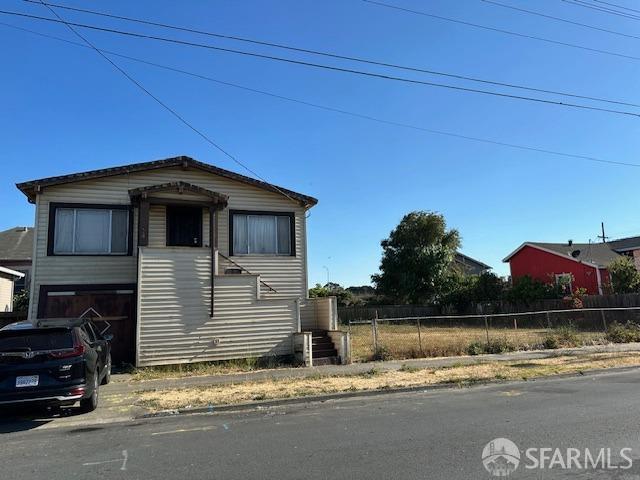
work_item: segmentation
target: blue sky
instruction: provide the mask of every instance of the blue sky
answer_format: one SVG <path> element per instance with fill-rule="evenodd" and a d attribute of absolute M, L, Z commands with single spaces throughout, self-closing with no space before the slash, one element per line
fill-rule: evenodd
<path fill-rule="evenodd" d="M 524 241 L 587 241 L 597 236 L 603 220 L 611 237 L 640 234 L 637 190 L 640 168 L 614 166 L 450 138 L 331 113 L 208 82 L 116 58 L 127 71 L 203 131 L 270 182 L 315 196 L 320 200 L 308 219 L 309 283 L 326 282 L 328 267 L 331 280 L 346 285 L 367 284 L 379 266 L 380 242 L 409 210 L 433 210 L 444 214 L 450 227 L 460 230 L 464 252 L 493 266 L 500 275 L 509 271 L 500 260 Z M 68 0 L 67 4 L 224 33 L 500 81 L 640 103 L 637 83 L 640 61 L 604 55 L 499 34 L 388 9 L 356 0 L 138 1 L 83 2 Z M 29 179 L 162 158 L 182 154 L 243 173 L 248 173 L 212 148 L 139 91 L 94 52 L 0 26 L 3 64 L 0 130 L 2 176 L 0 229 L 33 223 L 33 208 L 13 185 Z M 278 94 L 426 128 L 639 164 L 639 118 L 564 108 L 338 73 L 84 30 L 96 46 Z M 399 6 L 636 56 L 640 40 L 601 33 L 503 9 L 475 0 L 444 1 L 388 0 Z M 551 0 L 528 2 L 503 2 L 640 36 L 640 23 Z M 59 10 L 67 20 L 104 25 L 308 60 L 310 56 L 157 29 Z M 1 21 L 77 41 L 64 26 L 0 15 Z M 465 82 L 360 65 L 360 69 L 467 86 Z M 50 17 L 45 7 L 9 0 L 1 8 Z M 314 58 L 322 63 L 351 66 L 345 62 Z"/>

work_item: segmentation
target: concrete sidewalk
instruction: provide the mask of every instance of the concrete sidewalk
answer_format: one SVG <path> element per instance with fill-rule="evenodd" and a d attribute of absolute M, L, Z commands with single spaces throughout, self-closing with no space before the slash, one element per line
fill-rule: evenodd
<path fill-rule="evenodd" d="M 419 368 L 435 368 L 451 366 L 469 365 L 499 361 L 522 361 L 547 358 L 562 355 L 575 355 L 595 353 L 640 352 L 640 343 L 627 343 L 562 349 L 516 352 L 500 354 L 492 354 L 473 356 L 464 356 L 357 363 L 349 365 L 330 365 L 314 367 L 280 368 L 242 373 L 217 375 L 213 376 L 199 376 L 148 380 L 144 381 L 131 381 L 131 375 L 113 375 L 112 384 L 103 389 L 111 395 L 125 395 L 146 390 L 156 390 L 180 388 L 208 385 L 221 385 L 270 380 L 314 377 L 320 375 L 355 375 L 368 372 L 372 369 L 383 371 L 392 371 L 401 369 L 403 365 Z"/>
<path fill-rule="evenodd" d="M 405 365 L 417 368 L 436 368 L 469 365 L 500 361 L 508 362 L 541 359 L 564 355 L 578 355 L 598 353 L 640 352 L 640 343 L 628 343 L 565 349 L 519 352 L 500 354 L 473 356 L 451 357 L 360 363 L 342 366 L 336 365 L 313 367 L 283 368 L 224 375 L 158 379 L 143 381 L 133 381 L 131 375 L 113 375 L 111 384 L 101 387 L 99 408 L 94 412 L 82 415 L 77 408 L 68 408 L 63 410 L 61 415 L 53 415 L 45 411 L 20 410 L 0 413 L 0 433 L 11 431 L 60 427 L 81 427 L 89 425 L 127 421 L 147 414 L 151 411 L 137 404 L 138 392 L 150 390 L 160 390 L 213 385 L 224 385 L 248 382 L 315 377 L 319 375 L 358 375 L 375 369 L 381 372 L 399 370 Z"/>

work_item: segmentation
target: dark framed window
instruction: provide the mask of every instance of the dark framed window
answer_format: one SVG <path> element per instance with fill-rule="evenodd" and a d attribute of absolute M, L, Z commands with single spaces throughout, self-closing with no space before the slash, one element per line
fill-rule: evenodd
<path fill-rule="evenodd" d="M 295 214 L 288 212 L 229 210 L 229 241 L 230 255 L 234 256 L 245 255 L 268 255 L 295 256 Z"/>
<path fill-rule="evenodd" d="M 48 243 L 47 247 L 48 255 L 124 256 L 132 254 L 133 218 L 131 207 L 126 205 L 112 205 L 51 203 L 49 213 Z"/>

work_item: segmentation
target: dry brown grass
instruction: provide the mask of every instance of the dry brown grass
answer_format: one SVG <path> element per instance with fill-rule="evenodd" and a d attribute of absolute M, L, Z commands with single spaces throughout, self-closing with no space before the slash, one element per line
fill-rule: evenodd
<path fill-rule="evenodd" d="M 487 335 L 484 328 L 469 327 L 434 327 L 422 326 L 419 339 L 417 325 L 384 323 L 380 322 L 378 326 L 378 338 L 379 346 L 388 359 L 400 359 L 466 355 L 470 344 L 476 342 L 484 344 L 487 340 Z M 542 328 L 492 328 L 489 332 L 490 341 L 501 340 L 513 346 L 513 350 L 529 350 L 541 347 L 550 330 Z M 374 355 L 371 325 L 351 325 L 352 357 L 353 361 L 370 361 Z M 604 333 L 598 332 L 576 332 L 576 338 L 579 345 L 604 344 Z"/>
<path fill-rule="evenodd" d="M 138 368 L 132 374 L 131 381 L 144 381 L 148 380 L 180 378 L 197 376 L 222 375 L 252 372 L 268 369 L 285 368 L 291 368 L 293 365 L 278 357 L 265 357 L 261 358 L 251 358 L 211 362 L 205 362 Z"/>
<path fill-rule="evenodd" d="M 481 381 L 527 379 L 565 373 L 575 373 L 595 369 L 640 365 L 640 354 L 632 353 L 607 353 L 575 356 L 562 356 L 532 361 L 508 362 L 495 362 L 464 366 L 418 369 L 411 367 L 393 371 L 381 371 L 372 370 L 364 374 L 345 376 L 315 376 L 310 378 L 274 380 L 228 385 L 140 392 L 139 403 L 155 410 L 172 409 L 225 404 L 234 404 L 258 400 L 290 398 L 330 393 L 357 391 L 367 391 L 424 386 L 447 383 L 455 383 L 466 385 Z"/>

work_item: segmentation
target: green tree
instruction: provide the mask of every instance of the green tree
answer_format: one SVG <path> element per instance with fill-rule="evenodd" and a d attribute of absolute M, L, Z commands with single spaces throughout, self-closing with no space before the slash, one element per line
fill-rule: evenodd
<path fill-rule="evenodd" d="M 497 301 L 502 299 L 505 291 L 505 281 L 493 272 L 484 272 L 477 276 L 477 280 L 474 289 L 473 297 L 475 301 Z"/>
<path fill-rule="evenodd" d="M 640 288 L 640 274 L 637 270 L 632 258 L 627 256 L 621 256 L 609 265 L 608 269 L 611 277 L 612 286 L 615 293 L 629 293 L 638 291 Z"/>
<path fill-rule="evenodd" d="M 331 294 L 328 288 L 325 287 L 318 283 L 313 287 L 314 288 L 309 289 L 309 298 L 326 297 L 331 295 Z"/>
<path fill-rule="evenodd" d="M 397 227 L 391 232 L 389 237 L 381 242 L 383 254 L 380 266 L 380 273 L 371 277 L 378 293 L 390 298 L 399 303 L 411 303 L 418 304 L 432 302 L 446 293 L 447 278 L 449 274 L 455 253 L 461 243 L 458 231 L 454 229 L 448 230 L 443 216 L 434 212 L 417 211 L 406 214 Z"/>
<path fill-rule="evenodd" d="M 537 300 L 553 298 L 556 298 L 560 295 L 557 287 L 551 284 L 546 284 L 527 275 L 524 276 L 514 279 L 512 287 L 506 292 L 506 298 L 513 303 L 523 303 L 527 304 Z"/>
<path fill-rule="evenodd" d="M 309 290 L 309 298 L 334 296 L 336 297 L 338 306 L 347 306 L 354 303 L 354 299 L 351 293 L 343 288 L 342 286 L 336 283 L 330 282 L 323 286 L 319 284 Z"/>

